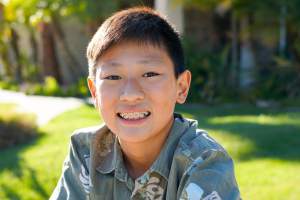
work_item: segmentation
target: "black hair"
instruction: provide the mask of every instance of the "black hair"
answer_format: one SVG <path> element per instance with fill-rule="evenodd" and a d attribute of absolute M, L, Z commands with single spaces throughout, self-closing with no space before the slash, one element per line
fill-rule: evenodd
<path fill-rule="evenodd" d="M 126 40 L 132 41 L 136 41 L 139 43 L 152 43 L 154 46 L 157 45 L 161 48 L 163 46 L 172 60 L 174 66 L 175 78 L 177 79 L 180 74 L 185 71 L 185 67 L 184 52 L 179 33 L 175 30 L 175 26 L 170 23 L 164 15 L 148 7 L 135 7 L 133 8 L 127 9 L 116 13 L 106 20 L 100 27 L 90 42 L 87 49 L 87 57 L 89 65 L 89 74 L 93 82 L 95 83 L 95 79 L 97 62 L 104 51 L 112 45 L 114 45 Z"/>

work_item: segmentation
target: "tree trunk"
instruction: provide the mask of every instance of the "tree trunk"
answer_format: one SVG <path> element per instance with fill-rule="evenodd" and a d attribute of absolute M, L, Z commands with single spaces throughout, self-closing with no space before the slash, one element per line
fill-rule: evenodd
<path fill-rule="evenodd" d="M 35 37 L 35 32 L 33 28 L 29 26 L 27 26 L 28 30 L 30 34 L 30 45 L 32 49 L 33 53 L 32 57 L 31 62 L 33 65 L 35 69 L 36 75 L 35 80 L 31 80 L 34 81 L 40 82 L 42 81 L 41 76 L 41 72 L 39 59 L 38 48 L 38 43 Z"/>
<path fill-rule="evenodd" d="M 35 66 L 37 64 L 39 60 L 38 57 L 39 57 L 38 52 L 38 44 L 35 37 L 34 32 L 34 30 L 33 29 L 29 27 L 29 30 L 28 28 L 30 35 L 30 45 L 33 51 L 32 62 Z"/>
<path fill-rule="evenodd" d="M 15 49 L 17 49 L 17 35 L 12 29 L 12 41 L 10 44 L 9 40 L 3 40 L 1 39 L 5 36 L 4 29 L 4 17 L 3 4 L 0 3 L 0 48 L 1 46 L 0 53 L 1 59 L 3 59 L 3 62 L 7 75 L 11 77 L 15 76 L 15 78 L 17 82 L 21 82 L 21 76 L 18 60 L 18 49 L 16 53 Z"/>
<path fill-rule="evenodd" d="M 286 15 L 285 17 L 287 10 L 285 6 L 282 6 L 281 9 L 281 15 L 282 15 L 280 19 L 280 32 L 279 49 L 280 55 L 283 59 L 285 55 L 286 45 Z"/>
<path fill-rule="evenodd" d="M 295 47 L 295 43 L 296 45 L 299 41 L 299 35 L 297 31 L 293 28 L 289 26 L 287 28 L 287 37 L 289 49 L 291 53 L 291 55 L 295 61 L 300 62 L 300 55 L 296 48 Z"/>
<path fill-rule="evenodd" d="M 13 76 L 13 73 L 12 68 L 9 67 L 8 60 L 8 56 L 7 52 L 6 45 L 2 39 L 2 38 L 4 35 L 4 16 L 3 9 L 3 5 L 0 1 L 0 59 L 1 59 L 3 64 L 4 64 L 5 71 L 8 76 Z"/>
<path fill-rule="evenodd" d="M 0 1 L 0 35 L 4 29 L 4 22 L 3 24 L 4 20 L 3 5 Z"/>
<path fill-rule="evenodd" d="M 12 39 L 11 44 L 13 49 L 14 55 L 15 58 L 13 62 L 14 62 L 15 74 L 17 82 L 20 83 L 22 82 L 22 74 L 21 69 L 20 56 L 20 52 L 18 44 L 19 37 L 17 33 L 14 29 L 11 29 L 11 35 Z"/>
<path fill-rule="evenodd" d="M 54 28 L 52 22 L 51 24 L 43 22 L 40 29 L 41 30 L 42 50 L 42 73 L 44 77 L 47 76 L 51 76 L 55 78 L 59 84 L 62 84 L 62 78 L 55 52 L 55 45 L 53 35 L 54 31 L 53 30 Z"/>
<path fill-rule="evenodd" d="M 249 72 L 257 65 L 257 63 L 256 54 L 254 46 L 254 42 L 250 32 L 249 31 L 250 17 L 245 17 L 240 20 L 241 30 L 245 35 L 246 32 L 246 34 L 242 39 L 240 53 L 240 75 L 239 79 L 240 81 L 240 87 L 245 89 L 249 89 L 254 80 L 253 74 Z"/>
<path fill-rule="evenodd" d="M 239 85 L 239 73 L 238 56 L 238 23 L 235 15 L 232 11 L 231 14 L 231 53 L 232 65 L 234 77 L 234 84 L 237 89 Z"/>
<path fill-rule="evenodd" d="M 100 27 L 103 22 L 102 20 L 94 20 L 91 22 L 86 23 L 86 28 L 88 35 L 90 38 L 91 40 L 93 36 L 97 31 L 99 27 Z"/>
<path fill-rule="evenodd" d="M 4 19 L 3 18 L 3 6 L 1 2 L 0 3 L 0 38 L 2 38 L 3 30 L 4 29 L 3 24 Z M 2 53 L 3 55 L 2 50 L 3 52 L 2 48 L 3 48 L 1 43 L 3 42 L 0 40 L 0 64 L 3 63 L 5 69 L 5 64 L 6 63 L 2 62 L 3 57 Z M 0 73 L 0 79 L 2 74 L 3 73 Z"/>
<path fill-rule="evenodd" d="M 65 59 L 70 70 L 76 82 L 81 76 L 80 69 L 80 65 L 75 56 L 72 50 L 65 37 L 65 35 L 62 29 L 62 28 L 57 20 L 55 20 L 53 21 L 55 33 L 56 34 L 59 41 L 59 44 L 62 54 Z"/>

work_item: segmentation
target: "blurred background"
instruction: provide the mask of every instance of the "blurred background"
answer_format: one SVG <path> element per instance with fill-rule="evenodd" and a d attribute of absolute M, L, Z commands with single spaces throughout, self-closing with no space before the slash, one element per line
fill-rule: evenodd
<path fill-rule="evenodd" d="M 88 74 L 87 61 L 85 55 L 87 44 L 104 20 L 117 11 L 134 6 L 145 5 L 163 13 L 174 24 L 181 35 L 186 57 L 186 68 L 192 72 L 191 86 L 186 105 L 176 105 L 176 111 L 199 121 L 199 128 L 205 129 L 226 148 L 236 163 L 236 176 L 244 199 L 300 199 L 300 109 L 300 0 L 85 0 L 0 0 L 0 89 L 0 146 L 0 199 L 48 199 L 54 189 L 60 175 L 62 162 L 67 154 L 70 134 L 76 129 L 103 123 L 97 110 L 93 109 L 86 81 Z"/>
<path fill-rule="evenodd" d="M 2 0 L 0 7 L 0 76 L 2 89 L 16 90 L 30 94 L 58 96 L 69 96 L 88 97 L 89 93 L 85 83 L 88 69 L 85 53 L 88 42 L 104 20 L 113 13 L 132 6 L 145 5 L 152 7 L 166 15 L 180 33 L 185 47 L 187 68 L 193 73 L 193 79 L 188 102 L 200 103 L 228 103 L 235 102 L 258 103 L 262 101 L 275 102 L 285 105 L 299 105 L 300 93 L 300 45 L 299 40 L 300 23 L 299 0 L 266 0 L 262 1 L 258 0 L 151 0 L 90 0 L 86 1 L 74 0 L 28 0 L 24 1 L 10 0 Z M 51 83 L 54 87 L 50 89 Z"/>

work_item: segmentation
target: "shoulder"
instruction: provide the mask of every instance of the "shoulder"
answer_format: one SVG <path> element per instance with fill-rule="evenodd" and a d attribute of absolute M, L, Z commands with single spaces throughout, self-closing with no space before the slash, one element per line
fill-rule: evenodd
<path fill-rule="evenodd" d="M 109 131 L 108 127 L 104 124 L 102 124 L 102 125 L 84 128 L 76 130 L 75 130 L 71 136 L 71 146 L 72 144 L 73 148 L 80 149 L 90 149 L 91 143 L 92 140 L 102 138 L 103 135 Z"/>
<path fill-rule="evenodd" d="M 233 166 L 233 162 L 232 159 L 226 150 L 222 147 L 220 143 L 219 143 L 211 137 L 209 135 L 205 130 L 197 129 L 193 132 L 188 133 L 189 137 L 187 139 L 183 136 L 178 145 L 178 149 L 183 157 L 187 160 L 186 163 L 188 167 L 195 167 L 201 163 L 203 167 L 210 167 L 208 168 L 215 167 L 219 170 L 224 172 L 228 169 L 232 169 Z M 224 165 L 231 165 L 232 167 L 228 168 L 223 168 Z"/>
<path fill-rule="evenodd" d="M 190 126 L 190 128 L 181 136 L 177 149 L 183 153 L 187 158 L 193 161 L 197 159 L 198 157 L 202 157 L 206 154 L 210 152 L 216 152 L 220 151 L 229 156 L 227 152 L 216 140 L 209 136 L 209 135 L 206 131 L 201 129 L 197 129 L 197 122 L 196 120 L 188 119 L 184 119 L 189 122 Z"/>
<path fill-rule="evenodd" d="M 109 130 L 104 123 L 103 125 L 85 128 L 76 130 L 71 136 L 71 141 L 68 154 L 63 164 L 62 170 L 62 174 L 58 184 L 50 199 L 66 199 L 68 196 L 68 199 L 86 199 L 86 195 L 90 194 L 89 193 L 90 186 L 90 178 L 89 174 L 91 166 L 90 163 L 92 162 L 90 158 L 91 152 L 91 146 L 93 138 L 101 138 L 101 136 Z"/>
<path fill-rule="evenodd" d="M 199 200 L 202 196 L 205 200 L 210 199 L 233 199 L 237 200 L 240 199 L 240 194 L 235 177 L 234 166 L 232 159 L 225 149 L 204 130 L 193 128 L 195 129 L 189 128 L 182 136 L 177 147 L 177 154 L 176 152 L 178 162 L 182 167 L 177 168 L 181 171 L 177 172 L 180 177 L 181 182 L 179 184 L 177 196 L 183 199 L 187 199 L 195 197 Z M 195 195 L 195 191 L 199 192 Z"/>
<path fill-rule="evenodd" d="M 228 153 L 221 145 L 221 144 L 211 137 L 206 131 L 201 129 L 197 129 L 197 123 L 194 124 L 195 120 L 185 119 L 193 124 L 182 136 L 179 141 L 177 148 L 177 153 L 175 153 L 175 158 L 176 156 L 184 161 L 186 167 L 185 168 L 186 172 L 199 165 L 203 169 L 209 168 L 209 169 L 213 168 L 218 171 L 226 174 L 230 173 L 234 173 L 234 165 L 232 159 Z"/>
<path fill-rule="evenodd" d="M 221 151 L 225 153 L 227 153 L 227 151 L 222 147 L 220 143 L 219 143 L 209 135 L 206 131 L 199 129 L 197 129 L 195 134 L 195 138 L 187 143 L 187 145 L 188 149 L 189 149 L 197 154 L 197 156 L 202 156 L 205 152 L 210 151 Z"/>

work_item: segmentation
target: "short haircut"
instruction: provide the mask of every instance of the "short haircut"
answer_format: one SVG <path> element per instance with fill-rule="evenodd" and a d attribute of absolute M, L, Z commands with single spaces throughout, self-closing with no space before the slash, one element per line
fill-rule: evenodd
<path fill-rule="evenodd" d="M 179 33 L 175 30 L 175 26 L 170 23 L 164 15 L 150 8 L 142 6 L 144 7 L 136 7 L 120 11 L 116 13 L 105 21 L 100 27 L 93 37 L 88 46 L 87 51 L 87 56 L 89 68 L 89 75 L 94 83 L 96 79 L 97 63 L 100 57 L 103 53 L 106 50 L 111 46 L 119 43 L 123 41 L 132 41 L 140 43 L 151 43 L 160 47 L 158 48 L 164 47 L 172 61 L 174 66 L 175 78 L 177 79 L 180 74 L 185 71 L 185 66 L 184 53 Z"/>

